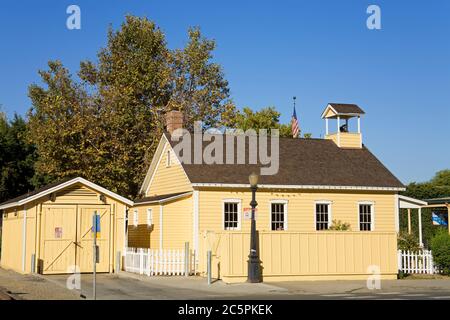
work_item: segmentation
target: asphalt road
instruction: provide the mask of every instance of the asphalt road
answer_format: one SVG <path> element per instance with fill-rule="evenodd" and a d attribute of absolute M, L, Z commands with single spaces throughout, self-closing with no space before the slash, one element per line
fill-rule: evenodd
<path fill-rule="evenodd" d="M 354 281 L 288 282 L 251 284 L 245 283 L 228 285 L 220 281 L 208 286 L 204 278 L 196 277 L 150 277 L 122 274 L 121 276 L 113 275 L 99 275 L 97 279 L 97 299 L 139 299 L 143 300 L 154 299 L 238 299 L 246 300 L 253 299 L 269 300 L 276 299 L 296 299 L 309 300 L 314 299 L 337 300 L 415 300 L 419 299 L 450 300 L 450 280 L 396 280 L 382 281 L 380 290 L 368 290 L 365 281 Z M 80 292 L 87 299 L 92 299 L 92 275 L 82 275 Z M 48 276 L 47 278 L 64 286 L 67 276 Z"/>
<path fill-rule="evenodd" d="M 250 283 L 228 284 L 218 281 L 209 286 L 205 278 L 197 277 L 151 277 L 122 273 L 118 275 L 99 274 L 97 278 L 97 299 L 128 300 L 136 300 L 171 299 L 177 300 L 239 299 L 245 300 L 258 299 L 262 300 L 283 299 L 294 299 L 309 300 L 313 299 L 338 300 L 410 300 L 424 299 L 435 300 L 450 300 L 450 279 L 426 280 L 388 280 L 382 281 L 380 290 L 369 290 L 364 281 L 307 281 L 249 284 Z M 57 300 L 76 299 L 92 299 L 92 274 L 82 274 L 80 280 L 81 290 L 68 290 L 67 285 L 68 275 L 36 276 L 28 275 L 24 276 L 13 272 L 0 269 L 0 299 L 7 299 L 9 291 L 15 298 L 32 300 L 41 299 Z"/>

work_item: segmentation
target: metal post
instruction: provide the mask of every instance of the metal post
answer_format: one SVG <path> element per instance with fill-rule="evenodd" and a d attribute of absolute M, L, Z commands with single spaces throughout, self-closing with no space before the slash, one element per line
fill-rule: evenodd
<path fill-rule="evenodd" d="M 207 253 L 207 273 L 208 285 L 211 285 L 212 281 L 212 254 L 211 250 L 208 250 Z"/>
<path fill-rule="evenodd" d="M 97 236 L 97 220 L 96 215 L 97 217 L 97 211 L 94 212 L 93 221 L 93 300 L 96 300 L 96 270 L 97 256 L 96 258 L 97 252 L 97 240 L 96 242 Z"/>
<path fill-rule="evenodd" d="M 252 196 L 252 200 L 250 203 L 252 209 L 251 220 L 250 248 L 250 253 L 248 257 L 249 258 L 248 263 L 248 277 L 247 281 L 253 283 L 261 282 L 260 265 L 259 257 L 257 251 L 256 225 L 255 216 L 255 209 L 257 205 L 256 199 L 256 195 L 257 186 L 251 186 Z"/>
<path fill-rule="evenodd" d="M 33 253 L 31 256 L 31 273 L 35 273 L 36 272 L 35 265 L 35 259 L 36 255 Z"/>
<path fill-rule="evenodd" d="M 422 226 L 422 211 L 420 207 L 418 210 L 418 219 L 419 237 L 419 243 L 421 248 L 423 248 L 424 244 L 423 245 Z"/>
<path fill-rule="evenodd" d="M 189 242 L 185 242 L 185 268 L 184 273 L 185 271 L 185 276 L 188 277 L 189 275 L 189 267 L 190 255 L 189 246 Z"/>
<path fill-rule="evenodd" d="M 121 260 L 122 256 L 121 255 L 121 251 L 117 251 L 116 256 L 116 262 L 115 273 L 119 273 L 121 264 Z"/>

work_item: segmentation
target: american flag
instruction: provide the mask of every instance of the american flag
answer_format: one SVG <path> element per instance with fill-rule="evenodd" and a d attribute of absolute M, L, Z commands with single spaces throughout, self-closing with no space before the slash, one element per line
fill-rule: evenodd
<path fill-rule="evenodd" d="M 296 114 L 295 103 L 295 96 L 294 98 L 294 106 L 292 118 L 291 125 L 291 129 L 293 137 L 293 138 L 297 138 L 299 134 L 300 131 L 298 122 Z"/>

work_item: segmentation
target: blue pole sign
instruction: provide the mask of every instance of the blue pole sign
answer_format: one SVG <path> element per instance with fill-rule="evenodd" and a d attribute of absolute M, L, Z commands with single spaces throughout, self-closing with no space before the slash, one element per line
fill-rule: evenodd
<path fill-rule="evenodd" d="M 433 225 L 439 225 L 446 226 L 448 225 L 448 221 L 446 221 L 445 216 L 446 214 L 442 212 L 432 212 L 432 219 Z"/>

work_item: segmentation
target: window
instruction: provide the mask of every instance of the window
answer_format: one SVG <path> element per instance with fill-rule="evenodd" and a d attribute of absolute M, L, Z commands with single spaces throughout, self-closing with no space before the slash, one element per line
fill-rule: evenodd
<path fill-rule="evenodd" d="M 373 229 L 373 216 L 372 218 L 373 212 L 373 204 L 360 203 L 359 206 L 359 221 L 360 231 L 372 231 Z"/>
<path fill-rule="evenodd" d="M 171 153 L 169 149 L 167 152 L 167 161 L 166 166 L 169 167 L 170 167 L 171 163 Z"/>
<path fill-rule="evenodd" d="M 329 228 L 330 222 L 330 203 L 316 203 L 315 215 L 316 229 L 317 230 L 326 230 Z"/>
<path fill-rule="evenodd" d="M 286 230 L 287 228 L 287 202 L 282 201 L 278 201 L 276 202 L 272 202 L 271 205 L 271 230 L 274 231 Z"/>
<path fill-rule="evenodd" d="M 147 225 L 150 226 L 153 224 L 153 217 L 152 210 L 153 209 L 149 208 L 147 210 Z"/>
<path fill-rule="evenodd" d="M 138 211 L 136 208 L 133 213 L 133 224 L 134 226 L 138 226 Z"/>
<path fill-rule="evenodd" d="M 224 219 L 224 230 L 239 230 L 240 228 L 240 201 L 224 201 L 223 205 Z"/>

